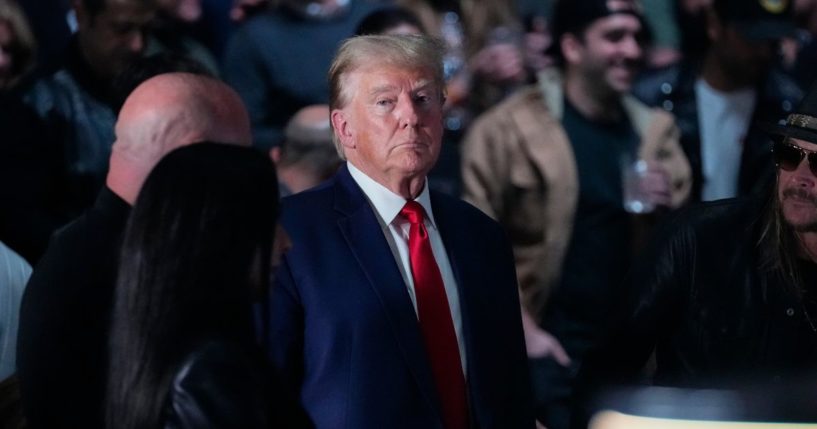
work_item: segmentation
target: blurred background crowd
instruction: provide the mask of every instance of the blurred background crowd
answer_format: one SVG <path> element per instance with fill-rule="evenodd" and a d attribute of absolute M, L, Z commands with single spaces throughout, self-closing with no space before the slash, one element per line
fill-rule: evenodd
<path fill-rule="evenodd" d="M 446 121 L 446 146 L 431 181 L 435 188 L 458 196 L 462 191 L 459 169 L 459 145 L 475 118 L 519 89 L 536 82 L 541 73 L 558 65 L 553 35 L 553 0 L 488 1 L 404 0 L 398 2 L 349 0 L 315 1 L 209 0 L 111 1 L 107 0 L 69 1 L 49 0 L 49 4 L 2 2 L 2 77 L 2 211 L 0 238 L 32 263 L 44 249 L 51 232 L 90 206 L 102 183 L 113 133 L 112 125 L 122 99 L 141 79 L 164 70 L 201 70 L 224 80 L 238 91 L 251 113 L 255 146 L 263 150 L 283 147 L 287 122 L 303 107 L 327 103 L 328 91 L 325 75 L 337 42 L 356 33 L 387 32 L 428 33 L 442 38 L 449 47 L 444 66 L 449 80 Z M 762 118 L 775 118 L 793 109 L 814 75 L 817 5 L 811 0 L 782 1 L 795 28 L 770 43 L 713 37 L 707 25 L 708 0 L 655 0 L 642 3 L 644 27 L 633 61 L 641 71 L 632 91 L 640 100 L 674 114 L 684 140 L 692 139 L 699 127 L 690 95 L 696 74 L 713 67 L 732 90 L 749 88 L 761 90 L 757 108 L 768 111 Z M 699 177 L 692 192 L 699 199 L 702 191 Z M 701 160 L 692 156 L 693 174 Z M 736 193 L 710 194 L 704 200 Z"/>
<path fill-rule="evenodd" d="M 447 84 L 442 155 L 429 177 L 430 188 L 466 199 L 501 223 L 513 244 L 538 417 L 551 428 L 568 427 L 575 378 L 587 353 L 598 343 L 615 309 L 611 305 L 657 222 L 679 208 L 702 201 L 763 194 L 775 183 L 770 139 L 756 125 L 779 122 L 795 111 L 817 74 L 817 0 L 803 0 L 421 0 L 0 0 L 0 260 L 8 260 L 0 291 L 0 380 L 14 373 L 19 304 L 27 278 L 45 252 L 52 234 L 90 208 L 106 185 L 117 116 L 127 96 L 144 80 L 165 72 L 188 72 L 217 78 L 233 88 L 248 110 L 254 148 L 275 162 L 282 197 L 311 188 L 334 174 L 340 164 L 330 130 L 328 68 L 340 40 L 360 34 L 430 34 L 445 42 L 444 70 Z"/>
<path fill-rule="evenodd" d="M 9 1 L 2 2 L 2 128 L 2 208 L 0 238 L 33 264 L 43 252 L 50 233 L 89 207 L 101 185 L 113 136 L 112 124 L 122 100 L 141 79 L 164 70 L 200 70 L 222 79 L 238 91 L 250 111 L 255 146 L 262 150 L 283 149 L 287 122 L 303 107 L 326 103 L 329 95 L 325 75 L 337 41 L 360 32 L 422 32 L 441 37 L 449 47 L 444 66 L 449 80 L 444 153 L 432 177 L 433 187 L 458 196 L 461 192 L 459 144 L 475 118 L 519 89 L 538 81 L 536 76 L 554 66 L 552 0 L 488 1 L 403 0 L 398 2 L 336 1 L 187 0 L 133 1 L 91 0 L 74 2 L 51 0 L 48 5 Z M 769 43 L 713 40 L 707 33 L 707 0 L 656 0 L 643 3 L 643 50 L 634 57 L 642 72 L 634 83 L 634 93 L 642 101 L 675 114 L 684 139 L 690 139 L 698 126 L 687 94 L 691 80 L 707 63 L 707 52 L 717 51 L 717 67 L 732 89 L 756 88 L 777 99 L 766 117 L 791 110 L 814 75 L 817 2 L 796 0 L 789 7 L 796 30 Z M 698 199 L 703 181 L 696 179 L 694 193 Z"/>

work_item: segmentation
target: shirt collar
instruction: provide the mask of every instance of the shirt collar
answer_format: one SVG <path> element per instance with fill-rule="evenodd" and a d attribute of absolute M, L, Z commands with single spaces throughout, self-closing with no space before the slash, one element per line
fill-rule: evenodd
<path fill-rule="evenodd" d="M 364 193 L 372 206 L 383 221 L 388 225 L 392 223 L 406 204 L 406 200 L 401 196 L 396 194 L 364 173 L 354 166 L 351 162 L 347 162 L 348 169 L 352 177 Z M 432 227 L 436 229 L 436 225 L 431 207 L 430 196 L 428 188 L 428 180 L 426 179 L 421 192 L 414 201 L 418 202 L 424 209 L 427 217 Z"/>

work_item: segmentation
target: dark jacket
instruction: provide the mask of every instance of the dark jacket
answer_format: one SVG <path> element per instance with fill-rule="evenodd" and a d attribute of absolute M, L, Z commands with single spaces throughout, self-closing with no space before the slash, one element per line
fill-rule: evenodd
<path fill-rule="evenodd" d="M 165 423 L 165 429 L 246 428 L 273 428 L 278 429 L 311 427 L 302 409 L 292 397 L 282 390 L 262 361 L 237 344 L 223 341 L 211 341 L 199 347 L 186 357 L 173 379 L 167 399 Z"/>
<path fill-rule="evenodd" d="M 298 391 L 303 405 L 317 428 L 354 429 L 442 429 L 441 406 L 414 306 L 377 214 L 345 165 L 330 182 L 282 200 L 281 223 L 290 234 L 293 247 L 285 254 L 276 273 L 276 284 L 270 296 L 269 352 L 272 363 L 291 388 Z M 458 289 L 468 395 L 472 424 L 483 429 L 526 429 L 534 426 L 527 366 L 512 251 L 499 225 L 478 210 L 456 198 L 430 192 L 434 223 L 442 239 Z"/>
<path fill-rule="evenodd" d="M 130 209 L 128 204 L 105 187 L 91 210 L 56 233 L 42 259 L 35 267 L 22 299 L 17 349 L 17 366 L 24 410 L 31 428 L 94 428 L 103 426 L 102 409 L 107 367 L 107 342 L 120 243 Z"/>
<path fill-rule="evenodd" d="M 34 265 L 44 252 L 50 236 L 59 227 L 78 217 L 93 204 L 97 195 L 104 186 L 112 144 L 115 140 L 114 127 L 118 107 L 116 98 L 112 96 L 109 84 L 95 77 L 89 64 L 82 58 L 75 36 L 71 41 L 63 64 L 55 71 L 18 88 L 19 94 L 6 94 L 0 97 L 0 187 L 0 238 Z"/>
<path fill-rule="evenodd" d="M 701 151 L 701 143 L 697 104 L 695 94 L 695 83 L 698 77 L 699 68 L 697 64 L 689 62 L 682 63 L 646 73 L 640 77 L 633 89 L 633 95 L 648 105 L 664 108 L 675 116 L 677 125 L 681 132 L 680 142 L 692 169 L 693 186 L 691 197 L 692 201 L 700 201 L 703 182 Z M 754 126 L 760 123 L 773 123 L 785 118 L 799 102 L 803 95 L 803 91 L 791 78 L 773 70 L 758 87 L 758 96 L 749 131 L 745 139 L 738 182 L 738 195 L 761 193 L 764 188 L 773 178 L 773 164 L 770 151 L 771 143 L 767 135 Z"/>
<path fill-rule="evenodd" d="M 7 92 L 0 94 L 0 188 L 0 240 L 13 249 L 33 265 L 44 253 L 51 235 L 55 230 L 80 213 L 70 189 L 72 182 L 64 165 L 61 143 L 50 136 L 42 120 L 32 108 L 24 104 L 17 93 Z"/>
<path fill-rule="evenodd" d="M 632 381 L 654 350 L 656 362 L 654 384 L 690 387 L 727 387 L 750 378 L 752 382 L 773 382 L 785 373 L 817 368 L 817 320 L 812 320 L 817 313 L 801 298 L 794 285 L 787 283 L 777 270 L 766 267 L 761 252 L 767 244 L 759 244 L 764 204 L 754 199 L 741 200 L 723 200 L 687 210 L 674 219 L 646 253 L 633 274 L 631 286 L 619 308 L 619 316 L 604 348 L 593 354 L 582 369 L 582 381 L 596 385 Z M 817 265 L 802 261 L 803 285 L 816 288 Z"/>

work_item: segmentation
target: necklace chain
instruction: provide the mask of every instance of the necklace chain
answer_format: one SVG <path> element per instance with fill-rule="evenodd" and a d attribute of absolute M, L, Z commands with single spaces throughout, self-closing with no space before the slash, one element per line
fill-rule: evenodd
<path fill-rule="evenodd" d="M 814 322 L 808 311 L 807 307 L 807 303 L 815 304 L 814 302 L 810 297 L 811 294 L 809 292 L 805 287 L 801 291 L 801 301 L 800 303 L 806 320 L 808 324 L 813 332 L 817 333 L 817 326 L 815 326 Z"/>
<path fill-rule="evenodd" d="M 812 319 L 806 307 L 805 303 L 802 303 L 802 306 L 805 318 L 810 327 L 813 332 L 817 333 L 817 328 L 814 324 Z"/>

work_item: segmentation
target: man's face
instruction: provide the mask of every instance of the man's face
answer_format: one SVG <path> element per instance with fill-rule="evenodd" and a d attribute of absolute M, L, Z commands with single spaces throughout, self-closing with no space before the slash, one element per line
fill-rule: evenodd
<path fill-rule="evenodd" d="M 794 171 L 787 171 L 782 168 L 778 168 L 779 175 L 778 180 L 778 196 L 784 220 L 798 232 L 817 232 L 817 177 L 810 171 L 807 159 L 805 157 Z M 817 144 L 812 143 L 797 139 L 788 139 L 789 143 L 809 151 L 817 151 Z"/>
<path fill-rule="evenodd" d="M 381 183 L 388 178 L 409 178 L 424 177 L 436 162 L 440 151 L 443 128 L 441 91 L 433 79 L 433 74 L 425 70 L 414 70 L 392 65 L 380 63 L 362 67 L 349 73 L 344 83 L 350 97 L 346 106 L 332 113 L 334 126 L 344 146 L 347 159 L 368 175 Z"/>
<path fill-rule="evenodd" d="M 584 32 L 583 38 L 579 39 L 574 60 L 568 58 L 568 62 L 573 63 L 591 86 L 608 92 L 623 93 L 629 92 L 643 56 L 643 52 L 640 40 L 643 29 L 638 19 L 631 15 L 625 14 L 616 14 L 595 20 Z"/>
<path fill-rule="evenodd" d="M 128 0 L 108 0 L 103 10 L 95 15 L 90 15 L 80 5 L 77 9 L 80 47 L 84 57 L 98 75 L 103 78 L 112 78 L 124 69 L 129 63 L 142 54 L 146 43 L 145 37 L 147 27 L 153 17 L 154 9 L 141 5 L 137 2 Z"/>
<path fill-rule="evenodd" d="M 762 80 L 772 64 L 779 40 L 751 40 L 741 34 L 733 24 L 722 25 L 718 23 L 710 23 L 709 36 L 712 42 L 711 48 L 718 59 L 718 63 L 725 73 L 733 82 L 747 86 L 753 86 Z"/>

